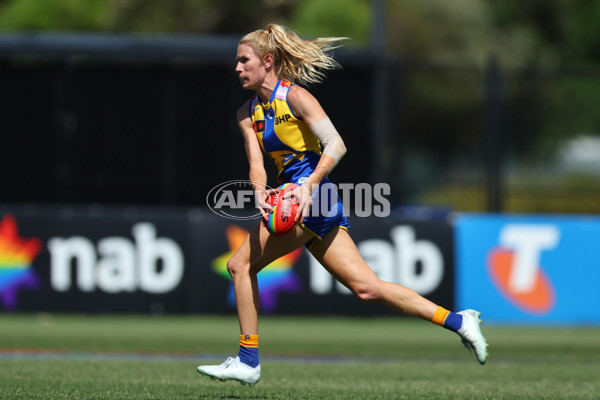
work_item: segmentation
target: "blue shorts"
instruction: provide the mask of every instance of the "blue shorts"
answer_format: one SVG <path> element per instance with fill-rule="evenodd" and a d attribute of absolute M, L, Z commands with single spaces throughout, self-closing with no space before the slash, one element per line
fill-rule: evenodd
<path fill-rule="evenodd" d="M 304 244 L 308 249 L 315 239 L 320 240 L 331 231 L 338 227 L 348 230 L 350 226 L 344 214 L 344 208 L 340 198 L 334 185 L 325 177 L 313 194 L 313 201 L 311 210 L 309 215 L 305 217 L 302 226 L 316 237 Z"/>

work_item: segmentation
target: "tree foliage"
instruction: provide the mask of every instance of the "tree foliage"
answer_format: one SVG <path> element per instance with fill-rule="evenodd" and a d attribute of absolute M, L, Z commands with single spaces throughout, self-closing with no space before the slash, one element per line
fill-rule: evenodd
<path fill-rule="evenodd" d="M 231 0 L 227 1 L 217 0 L 155 0 L 151 2 L 144 0 L 113 0 L 112 14 L 106 28 L 114 32 L 153 32 L 239 34 L 257 29 L 265 25 L 269 22 L 282 22 L 288 14 L 292 4 L 291 0 L 276 0 L 251 2 L 243 0 Z"/>
<path fill-rule="evenodd" d="M 540 47 L 550 48 L 563 65 L 597 65 L 600 61 L 600 48 L 597 44 L 597 39 L 600 34 L 600 2 L 591 0 L 581 1 L 559 0 L 548 1 L 538 0 L 523 1 L 515 0 L 492 1 L 490 12 L 494 28 L 501 30 L 508 30 L 520 27 L 527 30 Z"/>
<path fill-rule="evenodd" d="M 0 2 L 0 31 L 94 31 L 116 33 L 141 32 L 166 33 L 200 33 L 237 34 L 257 29 L 269 22 L 284 22 L 294 2 L 293 0 L 267 0 L 251 2 L 244 0 L 109 0 L 4 0 Z"/>
<path fill-rule="evenodd" d="M 5 0 L 0 3 L 0 31 L 94 31 L 101 30 L 109 14 L 109 3 L 104 0 L 88 0 L 84 1 L 76 0 Z"/>
<path fill-rule="evenodd" d="M 492 51 L 508 66 L 529 64 L 556 65 L 597 65 L 600 61 L 600 47 L 595 43 L 600 34 L 600 2 L 589 0 L 584 1 L 560 0 L 491 0 L 486 2 L 478 0 L 385 0 L 386 45 L 388 50 L 407 57 L 432 60 L 438 62 L 468 62 L 481 64 Z M 370 36 L 373 0 L 226 0 L 0 0 L 0 31 L 94 31 L 116 33 L 135 32 L 241 34 L 263 27 L 270 21 L 288 25 L 306 36 L 346 36 L 352 38 L 355 45 L 367 45 Z"/>
<path fill-rule="evenodd" d="M 352 39 L 351 45 L 365 45 L 369 38 L 371 26 L 371 18 L 370 5 L 368 0 L 331 0 L 327 1 L 317 0 L 305 0 L 298 3 L 294 9 L 290 23 L 290 26 L 302 34 L 313 36 L 327 36 L 348 37 Z"/>

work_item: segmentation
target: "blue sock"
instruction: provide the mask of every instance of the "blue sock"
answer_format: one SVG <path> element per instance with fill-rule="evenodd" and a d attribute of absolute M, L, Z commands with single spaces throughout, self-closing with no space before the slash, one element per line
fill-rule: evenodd
<path fill-rule="evenodd" d="M 463 316 L 459 314 L 452 312 L 450 312 L 448 316 L 446 318 L 443 324 L 444 327 L 455 332 L 457 332 L 460 328 L 462 326 L 462 322 Z"/>
<path fill-rule="evenodd" d="M 259 365 L 258 344 L 258 335 L 240 335 L 240 346 L 238 356 L 241 362 L 254 368 Z"/>
<path fill-rule="evenodd" d="M 452 312 L 447 310 L 442 307 L 438 307 L 432 321 L 433 322 L 455 332 L 459 330 L 462 325 L 462 315 Z"/>

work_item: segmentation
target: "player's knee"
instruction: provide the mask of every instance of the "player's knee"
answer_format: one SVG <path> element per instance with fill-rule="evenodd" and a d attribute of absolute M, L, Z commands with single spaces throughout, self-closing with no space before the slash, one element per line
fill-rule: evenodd
<path fill-rule="evenodd" d="M 227 270 L 231 277 L 233 278 L 237 276 L 239 276 L 243 274 L 248 273 L 249 269 L 248 264 L 244 262 L 240 262 L 234 259 L 235 258 L 230 258 L 227 262 Z"/>

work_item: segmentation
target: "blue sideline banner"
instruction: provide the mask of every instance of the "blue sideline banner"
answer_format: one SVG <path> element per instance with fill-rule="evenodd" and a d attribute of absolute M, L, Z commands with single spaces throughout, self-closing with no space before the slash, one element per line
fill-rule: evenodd
<path fill-rule="evenodd" d="M 600 317 L 597 307 L 600 302 L 600 292 L 597 287 L 600 282 L 600 218 L 577 216 L 547 216 L 481 215 L 465 214 L 458 217 L 455 222 L 456 258 L 456 300 L 458 309 L 469 307 L 481 310 L 487 321 L 504 323 L 575 324 L 600 324 Z"/>

